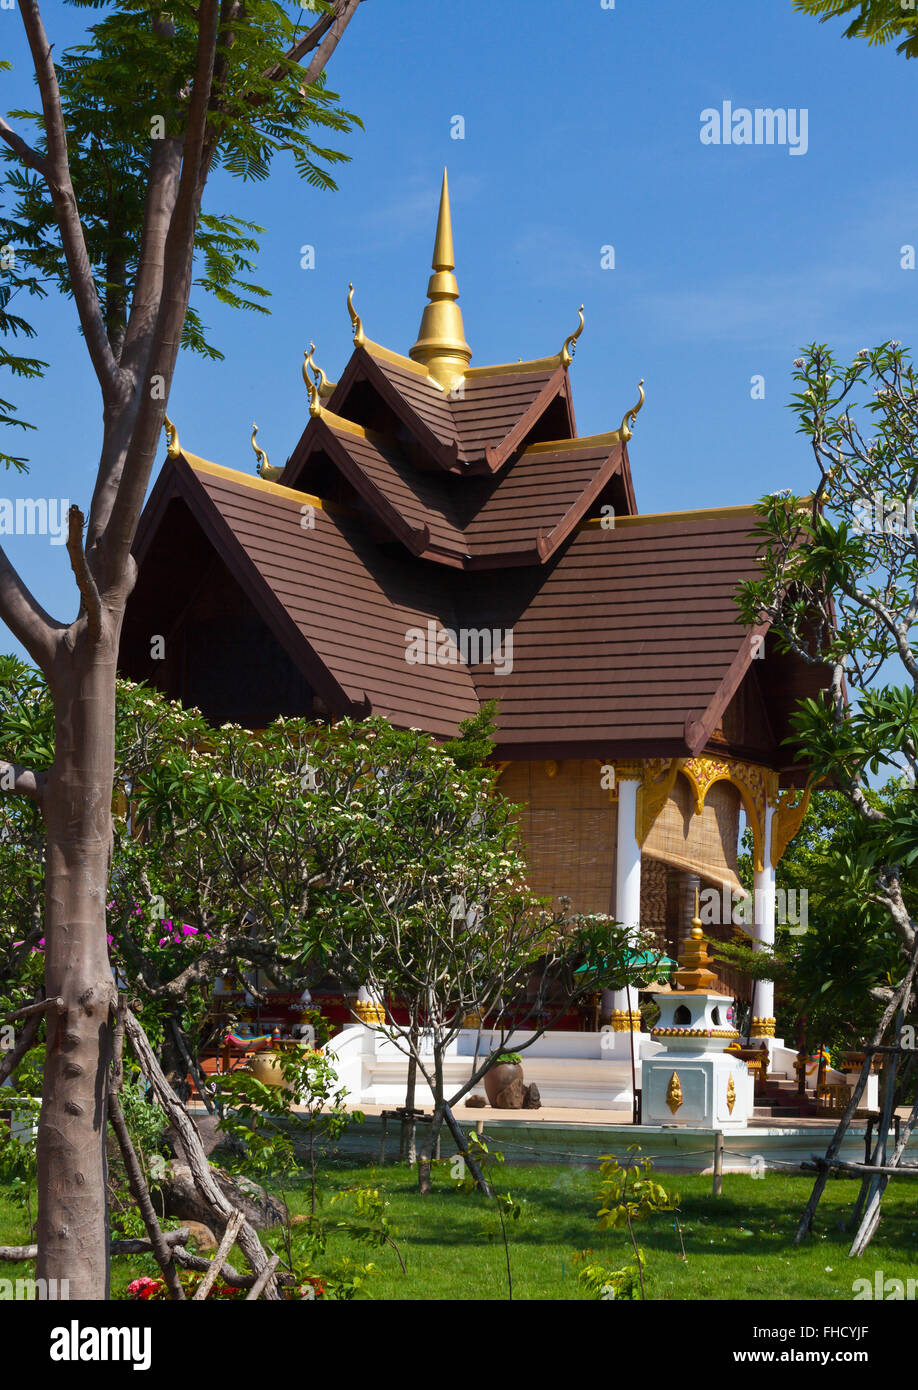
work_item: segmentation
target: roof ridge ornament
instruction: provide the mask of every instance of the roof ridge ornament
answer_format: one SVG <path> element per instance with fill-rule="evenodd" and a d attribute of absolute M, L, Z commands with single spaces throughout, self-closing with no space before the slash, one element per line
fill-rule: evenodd
<path fill-rule="evenodd" d="M 347 298 L 347 305 L 352 324 L 353 335 L 353 339 L 355 346 L 362 346 L 365 342 L 365 335 L 361 318 L 357 313 L 354 307 L 354 286 L 352 282 L 349 282 L 349 290 Z"/>
<path fill-rule="evenodd" d="M 458 304 L 459 290 L 454 271 L 455 267 L 447 170 L 444 168 L 432 264 L 433 273 L 430 277 L 427 290 L 428 302 L 423 311 L 417 340 L 408 354 L 411 359 L 424 365 L 431 379 L 445 391 L 449 391 L 464 375 L 472 358 L 472 351 L 465 339 L 462 312 Z"/>
<path fill-rule="evenodd" d="M 628 422 L 633 426 L 645 400 L 644 384 L 644 380 L 642 377 L 638 383 L 639 397 L 638 402 L 624 415 L 620 429 L 621 437 L 624 443 L 630 440 L 633 432 Z"/>
<path fill-rule="evenodd" d="M 584 306 L 582 303 L 578 311 L 579 317 L 579 325 L 566 339 L 560 352 L 561 363 L 565 368 L 570 366 L 574 356 L 577 342 L 584 329 Z"/>
<path fill-rule="evenodd" d="M 303 379 L 309 395 L 309 407 L 310 415 L 314 417 L 321 414 L 320 393 L 320 380 L 316 366 L 313 360 L 313 355 L 315 348 L 314 342 L 310 342 L 308 350 L 304 351 L 304 360 L 302 368 Z M 314 374 L 312 379 L 310 375 L 310 371 Z"/>
<path fill-rule="evenodd" d="M 256 471 L 259 477 L 268 481 L 275 481 L 283 471 L 279 468 L 270 466 L 267 452 L 256 444 L 258 426 L 254 421 L 252 427 L 251 444 L 257 459 Z"/>
<path fill-rule="evenodd" d="M 180 456 L 181 452 L 178 431 L 176 425 L 171 421 L 167 415 L 164 415 L 163 426 L 167 441 L 167 457 L 172 458 L 176 458 Z"/>

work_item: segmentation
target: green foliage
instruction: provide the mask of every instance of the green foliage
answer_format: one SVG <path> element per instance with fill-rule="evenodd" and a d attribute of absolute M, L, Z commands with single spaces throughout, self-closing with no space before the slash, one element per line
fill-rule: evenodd
<path fill-rule="evenodd" d="M 775 950 L 753 949 L 751 944 L 713 943 L 714 955 L 756 979 L 771 979 L 776 982 L 780 1030 L 784 1036 L 802 1042 L 800 1020 L 805 1018 L 808 1045 L 824 1044 L 834 1050 L 860 1047 L 876 1025 L 876 1002 L 870 991 L 891 984 L 898 977 L 900 944 L 883 903 L 876 900 L 876 854 L 881 852 L 881 839 L 893 835 L 901 817 L 910 818 L 915 793 L 896 778 L 880 789 L 865 788 L 865 799 L 888 818 L 878 829 L 866 824 L 842 792 L 816 787 L 799 831 L 786 850 L 778 868 L 777 887 L 787 895 L 807 893 L 807 930 L 801 934 L 787 926 L 778 925 Z M 918 875 L 908 870 L 902 878 L 903 897 L 912 914 L 918 904 Z"/>
<path fill-rule="evenodd" d="M 866 38 L 871 46 L 897 42 L 897 51 L 909 59 L 918 56 L 918 12 L 907 5 L 907 0 L 793 0 L 794 9 L 817 18 L 822 22 L 853 15 L 844 32 L 845 38 Z"/>
<path fill-rule="evenodd" d="M 810 892 L 810 935 L 779 944 L 779 954 L 794 966 L 787 983 L 810 1027 L 849 1045 L 874 1027 L 878 1003 L 902 974 L 901 954 L 914 943 L 918 849 L 918 800 L 914 791 L 918 759 L 918 667 L 912 634 L 918 611 L 918 548 L 915 544 L 915 505 L 918 488 L 918 379 L 909 354 L 897 341 L 862 350 L 845 366 L 826 345 L 812 344 L 795 364 L 796 391 L 790 405 L 811 444 L 820 475 L 811 498 L 780 494 L 762 499 L 759 506 L 760 576 L 741 587 L 738 599 L 742 622 L 769 621 L 775 644 L 811 667 L 821 665 L 828 689 L 800 702 L 791 718 L 793 757 L 808 761 L 811 784 L 836 790 L 844 799 L 833 812 L 832 792 L 816 792 L 820 814 L 834 817 L 819 839 L 802 840 L 804 856 L 795 872 L 793 848 L 788 862 L 799 883 Z M 874 787 L 880 777 L 887 782 L 881 794 Z"/>
<path fill-rule="evenodd" d="M 634 1263 L 619 1269 L 612 1269 L 594 1262 L 591 1251 L 582 1252 L 580 1259 L 583 1266 L 578 1277 L 594 1296 L 600 1298 L 637 1299 L 646 1297 L 643 1275 L 646 1260 L 634 1237 L 634 1224 L 656 1214 L 679 1210 L 679 1194 L 671 1194 L 651 1176 L 653 1164 L 649 1157 L 642 1156 L 640 1146 L 633 1145 L 628 1148 L 629 1159 L 623 1164 L 613 1155 L 603 1156 L 600 1161 L 601 1182 L 598 1197 L 597 1220 L 602 1231 L 627 1226 L 635 1257 Z"/>
<path fill-rule="evenodd" d="M 70 170 L 91 267 L 115 356 L 119 355 L 137 275 L 148 190 L 168 143 L 182 141 L 188 121 L 200 15 L 194 0 L 171 0 L 166 11 L 143 0 L 69 0 L 81 10 L 106 12 L 89 24 L 84 41 L 54 54 L 67 137 Z M 304 12 L 312 23 L 328 8 L 323 0 L 306 8 L 287 0 L 249 0 L 233 22 L 225 5 L 207 122 L 207 166 L 246 180 L 266 180 L 276 156 L 290 157 L 299 178 L 315 189 L 335 189 L 332 170 L 349 157 L 325 138 L 346 135 L 362 124 L 327 86 L 324 74 L 306 88 L 301 67 L 284 56 L 301 35 Z M 35 336 L 29 322 L 9 311 L 10 300 L 21 290 L 43 296 L 49 283 L 68 298 L 74 292 L 47 184 L 11 150 L 4 147 L 5 170 L 0 185 L 0 338 Z M 253 280 L 262 227 L 232 215 L 201 211 L 195 232 L 196 290 L 229 307 L 264 313 L 268 292 Z M 190 304 L 181 344 L 212 359 L 223 356 L 208 339 L 199 305 Z M 13 121 L 42 155 L 45 149 L 44 116 L 38 109 L 10 112 Z M 48 363 L 2 348 L 0 366 L 19 376 L 41 376 Z M 8 402 L 0 401 L 0 422 L 28 428 Z M 25 459 L 0 453 L 0 463 L 23 469 Z M 10 266 L 1 259 L 4 246 L 16 253 Z"/>

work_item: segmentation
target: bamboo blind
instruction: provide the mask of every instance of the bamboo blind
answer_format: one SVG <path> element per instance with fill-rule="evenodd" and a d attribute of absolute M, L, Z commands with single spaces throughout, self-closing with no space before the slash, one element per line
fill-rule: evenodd
<path fill-rule="evenodd" d="M 687 778 L 679 774 L 669 797 L 654 823 L 642 847 L 642 857 L 659 860 L 672 867 L 695 873 L 709 883 L 743 891 L 737 873 L 737 852 L 739 831 L 740 795 L 736 788 L 724 781 L 717 782 L 709 789 L 701 816 L 695 814 L 693 790 Z"/>
<path fill-rule="evenodd" d="M 521 806 L 519 825 L 529 854 L 531 890 L 556 900 L 563 895 L 569 896 L 571 912 L 615 914 L 615 855 L 617 807 L 601 784 L 601 769 L 597 760 L 567 760 L 552 764 L 536 762 L 509 764 L 499 782 L 500 793 Z M 554 775 L 549 775 L 549 767 L 557 767 Z"/>

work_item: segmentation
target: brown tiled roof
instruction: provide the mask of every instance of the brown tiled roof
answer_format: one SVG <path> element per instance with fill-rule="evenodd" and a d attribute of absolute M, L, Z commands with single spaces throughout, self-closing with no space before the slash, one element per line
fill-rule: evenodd
<path fill-rule="evenodd" d="M 438 471 L 423 471 L 410 462 L 398 446 L 327 411 L 310 421 L 298 453 L 298 466 L 289 468 L 284 476 L 292 486 L 299 486 L 316 451 L 327 453 L 345 477 L 392 532 L 412 553 L 472 566 L 545 559 L 569 533 L 613 476 L 624 468 L 624 446 L 603 439 L 561 443 L 556 451 L 544 444 L 523 452 L 494 478 L 460 478 Z"/>
<path fill-rule="evenodd" d="M 686 736 L 698 738 L 697 721 L 707 714 L 712 727 L 752 659 L 748 636 L 738 624 L 734 597 L 739 581 L 754 576 L 756 541 L 749 534 L 755 518 L 752 508 L 720 514 L 625 519 L 609 531 L 592 522 L 578 531 L 513 621 L 513 671 L 504 677 L 487 670 L 475 672 L 479 697 L 500 699 L 501 743 L 506 746 L 543 742 L 633 744 L 673 753 L 687 751 Z M 506 613 L 508 624 L 522 595 L 508 595 Z"/>
<path fill-rule="evenodd" d="M 540 450 L 524 452 L 510 467 L 498 486 L 465 528 L 470 552 L 478 560 L 517 550 L 530 552 L 541 535 L 545 554 L 549 553 L 570 530 L 564 524 L 568 518 L 571 527 L 584 517 L 589 506 L 623 462 L 623 445 L 596 444 L 586 442 L 581 450 L 565 449 L 557 453 Z"/>
<path fill-rule="evenodd" d="M 552 403 L 568 394 L 567 372 L 559 365 L 520 363 L 518 373 L 512 366 L 493 369 L 482 368 L 465 378 L 461 392 L 454 396 L 444 393 L 411 360 L 373 351 L 375 344 L 357 348 L 328 403 L 331 411 L 348 415 L 347 398 L 354 383 L 364 377 L 374 383 L 387 403 L 412 426 L 420 426 L 421 443 L 434 443 L 430 456 L 444 468 L 476 463 L 493 471 L 500 466 Z"/>
<path fill-rule="evenodd" d="M 452 622 L 452 599 L 435 572 L 424 586 L 391 557 L 379 552 L 357 520 L 337 511 L 317 510 L 313 529 L 302 528 L 302 507 L 309 497 L 187 456 L 166 465 L 160 485 L 178 489 L 225 559 L 248 566 L 255 593 L 262 589 L 262 611 L 267 617 L 272 601 L 282 610 L 302 641 L 301 657 L 312 673 L 311 655 L 324 665 L 353 708 L 346 712 L 380 712 L 402 727 L 420 726 L 437 735 L 452 735 L 459 721 L 477 710 L 478 704 L 470 674 L 463 665 L 410 666 L 406 661 L 406 631 L 416 627 L 425 629 L 429 618 L 448 627 Z"/>
<path fill-rule="evenodd" d="M 573 421 L 566 370 L 553 360 L 467 375 L 464 394 L 450 401 L 409 362 L 370 345 L 357 349 L 330 400 L 311 418 L 278 484 L 238 474 L 187 455 L 167 462 L 142 519 L 136 550 L 142 576 L 126 612 L 124 648 L 139 675 L 157 580 L 144 581 L 144 556 L 169 552 L 163 498 L 180 498 L 248 602 L 293 663 L 295 676 L 334 714 L 382 713 L 399 726 L 417 726 L 446 737 L 486 699 L 499 699 L 499 747 L 510 756 L 682 756 L 719 740 L 786 766 L 790 759 L 780 747 L 792 696 L 820 680 L 773 654 L 764 680 L 753 671 L 750 635 L 737 623 L 736 586 L 756 573 L 753 508 L 637 517 L 634 502 L 624 430 L 587 438 L 545 439 L 546 434 Z M 405 659 L 408 629 L 429 630 L 495 630 L 499 646 L 512 632 L 512 671 L 502 673 L 489 664 L 412 664 Z M 314 529 L 300 525 L 305 489 L 325 490 L 345 505 L 317 508 Z M 585 519 L 612 498 L 619 513 L 611 530 Z"/>

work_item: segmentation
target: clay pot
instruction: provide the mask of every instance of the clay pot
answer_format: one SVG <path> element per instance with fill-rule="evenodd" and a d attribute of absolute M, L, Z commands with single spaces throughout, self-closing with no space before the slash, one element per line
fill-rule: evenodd
<path fill-rule="evenodd" d="M 255 1054 L 251 1061 L 251 1071 L 256 1080 L 264 1084 L 290 1089 L 290 1084 L 285 1082 L 281 1064 L 277 1053 L 269 1051 Z"/>
<path fill-rule="evenodd" d="M 500 1063 L 493 1066 L 484 1074 L 483 1082 L 488 1101 L 492 1107 L 496 1107 L 497 1097 L 516 1081 L 522 1083 L 523 1069 L 521 1064 L 509 1063 Z"/>

